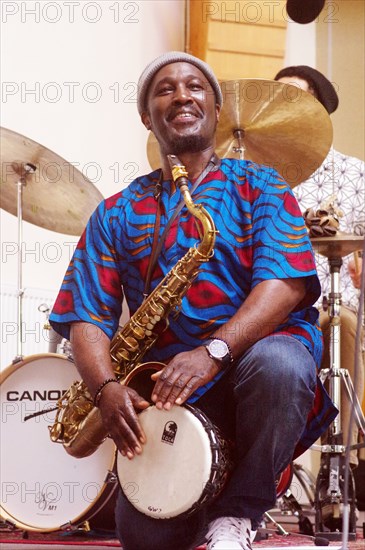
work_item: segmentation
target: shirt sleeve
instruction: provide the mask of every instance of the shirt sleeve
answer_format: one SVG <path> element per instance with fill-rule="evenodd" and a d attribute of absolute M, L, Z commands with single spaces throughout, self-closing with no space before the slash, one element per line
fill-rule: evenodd
<path fill-rule="evenodd" d="M 117 263 L 117 258 L 110 229 L 111 219 L 103 201 L 92 215 L 81 237 L 65 275 L 62 285 L 50 316 L 50 322 L 53 328 L 65 338 L 69 339 L 71 322 L 86 322 L 98 326 L 111 339 L 117 329 L 122 307 L 123 293 Z"/>
<path fill-rule="evenodd" d="M 270 170 L 262 191 L 258 196 L 253 209 L 253 269 L 252 288 L 263 281 L 273 279 L 306 278 L 306 295 L 303 301 L 295 309 L 300 310 L 315 303 L 321 292 L 320 284 L 318 279 L 313 251 L 307 230 L 298 204 L 291 190 L 275 171 Z"/>

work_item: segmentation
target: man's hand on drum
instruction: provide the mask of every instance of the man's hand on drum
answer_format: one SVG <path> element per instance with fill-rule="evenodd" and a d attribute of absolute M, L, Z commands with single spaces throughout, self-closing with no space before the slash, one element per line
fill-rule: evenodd
<path fill-rule="evenodd" d="M 100 399 L 99 406 L 104 425 L 107 429 L 109 434 L 112 438 L 121 454 L 131 459 L 137 454 L 142 454 L 142 446 L 146 441 L 146 436 L 138 420 L 137 410 L 142 410 L 148 407 L 149 403 L 146 401 L 133 389 L 123 385 L 114 383 L 108 385 L 104 388 Z"/>
<path fill-rule="evenodd" d="M 157 381 L 152 392 L 152 400 L 158 409 L 170 410 L 174 404 L 181 405 L 193 394 L 195 390 L 212 380 L 219 373 L 219 368 L 214 360 L 209 357 L 206 350 L 202 345 L 191 351 L 179 353 L 170 361 L 166 367 L 151 376 L 152 380 Z"/>

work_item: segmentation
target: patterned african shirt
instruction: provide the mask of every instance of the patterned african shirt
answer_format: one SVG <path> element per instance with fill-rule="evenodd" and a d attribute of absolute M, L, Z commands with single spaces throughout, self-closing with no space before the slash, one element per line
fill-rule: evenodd
<path fill-rule="evenodd" d="M 319 367 L 322 351 L 321 333 L 317 323 L 318 311 L 311 305 L 319 298 L 320 290 L 312 249 L 298 205 L 289 187 L 274 170 L 246 161 L 223 159 L 218 170 L 209 173 L 194 192 L 193 197 L 195 203 L 204 205 L 211 215 L 218 231 L 213 257 L 201 267 L 197 277 L 183 299 L 178 317 L 170 316 L 168 328 L 144 357 L 145 361 L 154 360 L 165 361 L 180 352 L 190 350 L 200 345 L 235 313 L 255 286 L 264 280 L 305 277 L 307 291 L 304 300 L 282 325 L 274 330 L 274 334 L 290 334 L 306 346 Z M 160 173 L 156 171 L 138 178 L 125 189 L 101 203 L 92 216 L 79 242 L 49 320 L 56 331 L 69 338 L 70 322 L 82 321 L 98 325 L 111 339 L 118 327 L 123 293 L 132 315 L 142 303 L 144 286 L 152 246 L 157 203 L 154 197 L 154 192 Z M 171 226 L 152 276 L 151 289 L 155 287 L 185 253 L 200 240 L 196 221 L 185 206 Z M 314 442 L 336 413 L 319 382 L 314 407 L 309 419 L 310 435 L 304 433 L 305 447 Z M 171 188 L 171 182 L 162 182 L 160 235 L 180 200 L 180 192 Z M 195 393 L 191 401 L 195 400 L 214 383 L 216 379 Z M 245 328 L 236 326 L 237 338 Z"/>
<path fill-rule="evenodd" d="M 363 235 L 365 231 L 365 163 L 359 159 L 345 155 L 331 148 L 324 162 L 309 179 L 294 188 L 294 192 L 303 213 L 307 208 L 318 208 L 321 203 L 333 195 L 337 198 L 335 203 L 343 213 L 343 217 L 339 218 L 340 224 L 339 230 L 351 234 Z M 340 273 L 342 303 L 356 310 L 358 306 L 359 290 L 354 287 L 348 272 L 347 266 L 352 254 L 343 258 L 343 263 Z M 316 252 L 316 262 L 318 274 L 321 283 L 322 295 L 317 305 L 322 305 L 322 296 L 328 296 L 330 289 L 330 272 L 327 258 Z"/>

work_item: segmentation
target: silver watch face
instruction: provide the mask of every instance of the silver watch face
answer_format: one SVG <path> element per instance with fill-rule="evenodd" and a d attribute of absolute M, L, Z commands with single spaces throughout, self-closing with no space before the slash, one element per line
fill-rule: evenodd
<path fill-rule="evenodd" d="M 209 353 L 215 358 L 221 360 L 227 356 L 228 354 L 229 356 L 229 351 L 228 347 L 226 343 L 220 340 L 213 340 L 209 343 L 208 347 Z"/>

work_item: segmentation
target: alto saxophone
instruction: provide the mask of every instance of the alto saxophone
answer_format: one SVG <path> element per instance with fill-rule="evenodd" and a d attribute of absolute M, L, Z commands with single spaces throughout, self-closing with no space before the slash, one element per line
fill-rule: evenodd
<path fill-rule="evenodd" d="M 158 329 L 161 322 L 166 322 L 170 313 L 179 311 L 182 299 L 190 287 L 196 276 L 202 263 L 209 261 L 213 253 L 216 231 L 212 218 L 202 205 L 194 205 L 189 191 L 187 171 L 176 156 L 169 154 L 168 159 L 171 167 L 172 177 L 178 188 L 190 213 L 201 222 L 203 230 L 200 244 L 190 248 L 146 299 L 125 325 L 112 339 L 110 351 L 115 375 L 122 384 L 129 384 L 134 372 L 142 367 L 148 370 L 153 364 L 163 368 L 163 363 L 140 364 L 143 355 L 153 346 L 159 335 Z M 99 409 L 93 405 L 93 400 L 83 380 L 73 384 L 57 403 L 57 411 L 54 423 L 49 429 L 52 442 L 62 443 L 66 451 L 72 456 L 79 458 L 91 455 L 107 437 Z"/>

